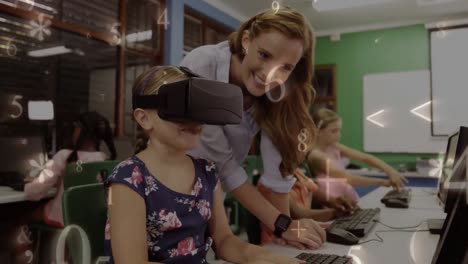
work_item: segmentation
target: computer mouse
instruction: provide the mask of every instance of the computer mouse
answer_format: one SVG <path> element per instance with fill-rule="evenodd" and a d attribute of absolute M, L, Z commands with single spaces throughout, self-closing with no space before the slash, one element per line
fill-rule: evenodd
<path fill-rule="evenodd" d="M 347 231 L 343 229 L 337 228 L 333 228 L 331 229 L 327 229 L 327 241 L 331 243 L 334 243 L 346 245 L 354 245 L 358 243 L 359 242 L 359 238 L 350 232 Z"/>
<path fill-rule="evenodd" d="M 399 199 L 388 199 L 385 203 L 386 207 L 393 208 L 408 208 L 409 206 L 408 202 L 403 201 Z"/>

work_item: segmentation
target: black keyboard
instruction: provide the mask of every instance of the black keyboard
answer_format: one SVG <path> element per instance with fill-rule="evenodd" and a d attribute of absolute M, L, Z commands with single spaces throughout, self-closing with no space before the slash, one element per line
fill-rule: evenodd
<path fill-rule="evenodd" d="M 383 203 L 385 203 L 390 199 L 395 199 L 403 201 L 406 203 L 409 203 L 411 199 L 411 193 L 410 189 L 403 189 L 399 191 L 397 190 L 391 190 L 384 195 L 381 199 L 382 204 Z"/>
<path fill-rule="evenodd" d="M 341 217 L 336 219 L 329 228 L 330 229 L 337 228 L 344 229 L 358 237 L 365 237 L 377 222 L 380 217 L 380 208 L 376 208 L 374 209 L 359 209 L 353 214 L 349 216 Z"/>
<path fill-rule="evenodd" d="M 307 264 L 352 264 L 354 260 L 350 257 L 342 256 L 327 254 L 320 254 L 306 253 L 302 253 L 295 258 L 306 261 Z"/>

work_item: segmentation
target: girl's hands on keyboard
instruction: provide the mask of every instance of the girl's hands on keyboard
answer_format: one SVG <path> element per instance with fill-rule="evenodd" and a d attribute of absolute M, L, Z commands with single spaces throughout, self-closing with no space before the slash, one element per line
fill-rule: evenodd
<path fill-rule="evenodd" d="M 337 211 L 338 215 L 344 215 L 351 214 L 355 211 L 359 209 L 359 207 L 356 200 L 355 200 L 348 196 L 339 196 L 341 197 L 336 197 L 331 199 L 329 203 L 329 206 L 333 208 Z"/>
<path fill-rule="evenodd" d="M 403 189 L 406 184 L 408 184 L 408 180 L 403 176 L 399 173 L 395 171 L 396 172 L 393 172 L 388 175 L 391 186 L 392 186 L 396 189 L 399 190 Z"/>

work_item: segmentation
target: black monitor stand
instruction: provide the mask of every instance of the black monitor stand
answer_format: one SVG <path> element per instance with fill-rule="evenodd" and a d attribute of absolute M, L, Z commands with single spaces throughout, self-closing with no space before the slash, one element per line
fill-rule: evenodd
<path fill-rule="evenodd" d="M 444 223 L 445 219 L 427 219 L 427 222 L 428 228 L 431 234 L 438 234 L 438 235 L 442 234 L 443 228 Z"/>

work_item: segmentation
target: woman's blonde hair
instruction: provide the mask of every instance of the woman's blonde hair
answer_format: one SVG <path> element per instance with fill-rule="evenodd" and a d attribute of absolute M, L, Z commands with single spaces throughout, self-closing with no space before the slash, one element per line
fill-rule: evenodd
<path fill-rule="evenodd" d="M 297 167 L 303 162 L 305 155 L 315 141 L 315 126 L 309 113 L 309 109 L 316 93 L 311 84 L 314 71 L 314 56 L 315 41 L 311 25 L 301 13 L 289 8 L 281 8 L 277 10 L 270 9 L 259 13 L 242 24 L 238 31 L 233 33 L 229 37 L 230 51 L 241 59 L 245 57 L 242 45 L 242 36 L 244 31 L 249 30 L 251 40 L 263 33 L 275 30 L 290 38 L 302 41 L 304 49 L 303 55 L 285 84 L 287 88 L 287 95 L 280 102 L 271 102 L 265 94 L 255 101 L 255 118 L 260 127 L 269 135 L 273 143 L 281 154 L 282 160 L 280 167 L 283 176 L 292 174 Z M 303 136 L 300 141 L 298 137 L 302 129 L 309 131 L 305 142 Z M 298 150 L 298 146 L 301 142 L 308 147 L 304 152 Z"/>
<path fill-rule="evenodd" d="M 334 122 L 341 120 L 341 117 L 335 112 L 329 109 L 325 108 L 321 108 L 314 113 L 313 116 L 314 121 L 317 126 L 318 129 L 324 129 L 329 125 Z"/>
<path fill-rule="evenodd" d="M 134 95 L 151 95 L 158 94 L 159 89 L 163 84 L 175 82 L 187 79 L 189 78 L 185 73 L 176 67 L 172 66 L 157 66 L 149 69 L 145 72 L 140 75 L 136 80 L 133 86 L 132 91 Z M 149 137 L 146 131 L 137 123 L 136 143 L 135 150 L 135 154 L 136 154 L 146 149 Z"/>

